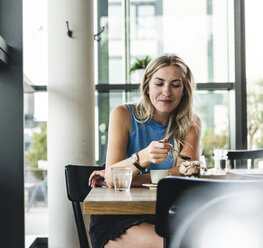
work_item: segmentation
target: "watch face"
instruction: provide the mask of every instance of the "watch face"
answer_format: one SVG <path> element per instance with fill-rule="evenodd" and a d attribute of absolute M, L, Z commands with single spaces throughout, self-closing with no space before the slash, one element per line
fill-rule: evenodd
<path fill-rule="evenodd" d="M 137 154 L 135 152 L 133 155 L 132 153 L 131 159 L 132 163 L 138 162 L 137 161 Z"/>

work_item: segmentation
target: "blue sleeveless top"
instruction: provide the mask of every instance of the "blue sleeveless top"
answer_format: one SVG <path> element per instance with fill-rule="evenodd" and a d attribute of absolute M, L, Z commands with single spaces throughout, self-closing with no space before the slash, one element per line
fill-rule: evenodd
<path fill-rule="evenodd" d="M 152 141 L 156 141 L 161 140 L 166 137 L 165 136 L 165 132 L 167 127 L 167 124 L 164 126 L 161 125 L 152 120 L 150 120 L 145 123 L 138 123 L 135 119 L 132 113 L 132 109 L 131 104 L 126 104 L 129 110 L 131 119 L 131 131 L 129 135 L 128 145 L 126 158 L 129 158 L 132 154 L 141 150 L 147 147 Z M 152 169 L 167 169 L 172 168 L 173 162 L 173 156 L 169 153 L 168 159 L 167 160 L 163 162 L 158 164 L 154 164 L 152 163 L 147 166 L 148 172 Z M 173 139 L 169 140 L 169 141 L 173 146 L 174 144 Z"/>

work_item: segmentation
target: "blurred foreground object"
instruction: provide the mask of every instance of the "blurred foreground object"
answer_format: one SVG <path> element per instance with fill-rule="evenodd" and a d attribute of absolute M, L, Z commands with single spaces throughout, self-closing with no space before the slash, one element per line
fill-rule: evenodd
<path fill-rule="evenodd" d="M 263 200 L 263 180 L 230 180 L 208 179 L 177 177 L 170 177 L 161 180 L 158 184 L 156 212 L 156 231 L 160 236 L 164 237 L 164 247 L 181 248 L 194 248 L 241 247 L 257 248 L 262 247 L 263 235 L 263 228 L 262 224 L 263 218 L 262 206 Z"/>

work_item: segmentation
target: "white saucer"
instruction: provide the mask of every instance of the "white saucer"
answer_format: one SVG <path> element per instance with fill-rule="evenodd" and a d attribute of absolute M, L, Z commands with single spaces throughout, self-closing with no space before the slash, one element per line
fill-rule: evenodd
<path fill-rule="evenodd" d="M 142 186 L 148 187 L 150 189 L 157 189 L 157 186 L 159 185 L 155 184 L 142 184 Z"/>

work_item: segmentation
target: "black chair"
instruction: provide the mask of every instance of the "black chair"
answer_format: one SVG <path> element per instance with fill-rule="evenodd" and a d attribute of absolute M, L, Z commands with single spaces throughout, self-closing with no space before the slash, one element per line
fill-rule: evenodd
<path fill-rule="evenodd" d="M 247 160 L 251 159 L 251 168 L 254 168 L 254 160 L 256 159 L 263 158 L 263 149 L 258 149 L 254 150 L 228 150 L 228 155 L 227 153 L 228 159 L 230 162 L 231 169 L 238 168 L 246 168 L 247 166 Z M 236 160 L 236 165 L 235 163 Z"/>
<path fill-rule="evenodd" d="M 67 194 L 68 198 L 72 203 L 73 210 L 79 239 L 80 247 L 83 248 L 89 248 L 89 245 L 86 230 L 84 223 L 83 216 L 81 209 L 80 203 L 83 202 L 88 193 L 90 192 L 91 188 L 88 184 L 89 178 L 91 174 L 94 170 L 101 170 L 105 168 L 105 165 L 102 166 L 68 165 L 65 168 L 65 174 Z"/>
<path fill-rule="evenodd" d="M 193 178 L 173 177 L 169 177 L 159 181 L 157 191 L 156 216 L 156 221 L 155 230 L 157 234 L 164 238 L 164 247 L 168 248 L 171 247 L 175 247 L 170 243 L 178 233 L 182 225 L 185 224 L 186 217 L 195 213 L 209 201 L 222 197 L 249 191 L 256 188 L 263 188 L 263 181 L 255 180 L 220 180 Z"/>

